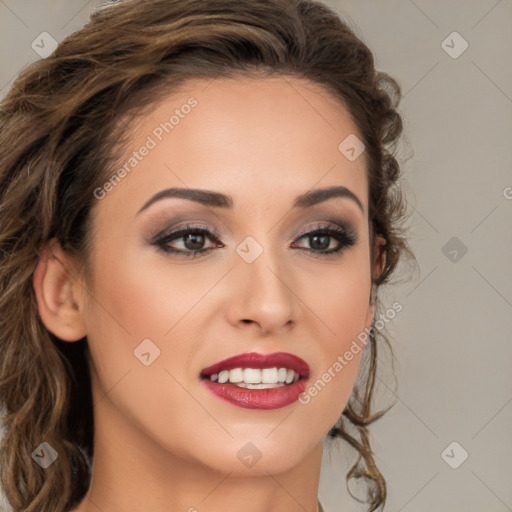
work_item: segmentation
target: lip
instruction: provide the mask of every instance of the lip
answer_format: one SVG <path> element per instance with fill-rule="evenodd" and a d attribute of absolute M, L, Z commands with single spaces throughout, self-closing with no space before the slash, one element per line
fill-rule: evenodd
<path fill-rule="evenodd" d="M 250 352 L 231 357 L 214 364 L 206 368 L 201 371 L 201 376 L 212 375 L 210 374 L 218 373 L 223 370 L 230 370 L 236 368 L 252 368 L 259 369 L 277 367 L 285 367 L 293 370 L 299 374 L 301 378 L 307 378 L 309 375 L 309 365 L 302 359 L 297 356 L 287 353 L 281 352 L 270 354 L 261 354 L 254 352 Z"/>
<path fill-rule="evenodd" d="M 266 355 L 252 352 L 228 358 L 203 369 L 200 374 L 201 381 L 211 393 L 223 400 L 241 408 L 267 410 L 280 408 L 291 404 L 298 400 L 300 394 L 305 390 L 309 374 L 309 365 L 302 359 L 297 356 L 283 352 L 275 353 Z M 207 378 L 210 374 L 218 373 L 223 370 L 230 370 L 236 368 L 252 368 L 259 369 L 272 367 L 293 369 L 301 377 L 297 382 L 281 387 L 266 389 L 254 389 L 242 388 L 230 383 L 219 384 Z"/>

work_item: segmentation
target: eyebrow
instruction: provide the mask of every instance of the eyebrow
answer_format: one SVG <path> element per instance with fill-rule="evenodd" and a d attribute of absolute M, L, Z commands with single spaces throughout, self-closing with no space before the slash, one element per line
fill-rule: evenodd
<path fill-rule="evenodd" d="M 145 210 L 158 201 L 169 198 L 181 198 L 200 203 L 206 206 L 221 208 L 232 208 L 234 203 L 231 196 L 216 192 L 206 190 L 185 188 L 171 188 L 160 191 L 150 198 L 141 208 L 136 215 L 138 215 Z M 293 207 L 303 209 L 311 207 L 332 198 L 339 197 L 347 198 L 356 203 L 360 210 L 364 213 L 364 209 L 362 204 L 358 197 L 350 190 L 343 186 L 335 186 L 307 192 L 297 197 L 293 203 Z"/>

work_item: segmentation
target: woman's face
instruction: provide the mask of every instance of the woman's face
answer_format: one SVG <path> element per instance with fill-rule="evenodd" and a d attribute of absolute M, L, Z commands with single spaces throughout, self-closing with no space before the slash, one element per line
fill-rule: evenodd
<path fill-rule="evenodd" d="M 360 351 L 349 360 L 344 357 L 358 335 L 371 325 L 373 310 L 370 304 L 371 274 L 368 217 L 368 191 L 364 151 L 357 159 L 357 128 L 342 105 L 317 85 L 294 78 L 241 79 L 191 82 L 127 128 L 134 135 L 114 178 L 95 192 L 97 200 L 93 210 L 91 269 L 93 278 L 81 300 L 90 349 L 98 442 L 110 447 L 126 448 L 169 461 L 174 458 L 238 475 L 285 471 L 319 451 L 324 437 L 345 408 L 359 367 Z M 315 395 L 299 401 L 299 392 L 310 389 L 329 370 L 331 377 Z M 298 382 L 275 384 L 276 370 L 256 371 L 276 366 L 278 378 L 301 376 Z M 224 363 L 227 358 L 254 352 L 264 357 Z M 249 389 L 262 378 L 270 381 L 266 389 Z M 336 194 L 315 195 L 315 191 L 341 187 Z M 219 383 L 229 377 L 250 384 Z M 265 359 L 276 352 L 288 355 Z"/>

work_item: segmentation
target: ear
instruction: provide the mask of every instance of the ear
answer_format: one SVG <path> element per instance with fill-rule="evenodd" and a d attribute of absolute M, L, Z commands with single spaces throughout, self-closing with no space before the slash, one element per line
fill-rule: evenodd
<path fill-rule="evenodd" d="M 372 273 L 374 279 L 377 279 L 382 273 L 385 267 L 386 261 L 386 253 L 385 246 L 387 242 L 385 238 L 380 235 L 376 235 L 375 240 L 374 256 L 374 260 L 372 264 Z"/>
<path fill-rule="evenodd" d="M 65 253 L 56 239 L 52 239 L 48 246 L 43 252 L 33 276 L 33 284 L 36 296 L 40 316 L 47 329 L 63 341 L 77 341 L 87 335 L 83 316 L 83 306 L 80 302 L 83 294 L 78 293 L 79 283 L 74 279 L 71 271 L 72 263 L 69 255 Z"/>
<path fill-rule="evenodd" d="M 375 279 L 381 274 L 384 269 L 386 260 L 386 252 L 384 247 L 386 244 L 386 240 L 378 234 L 375 239 L 374 258 L 371 269 L 372 275 L 372 281 L 370 295 L 370 302 L 365 327 L 369 330 L 373 321 L 375 310 L 376 290 L 376 286 L 373 282 L 373 279 Z"/>

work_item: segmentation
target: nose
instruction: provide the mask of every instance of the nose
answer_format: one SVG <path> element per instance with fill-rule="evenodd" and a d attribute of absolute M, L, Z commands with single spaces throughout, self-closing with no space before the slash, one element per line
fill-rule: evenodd
<path fill-rule="evenodd" d="M 237 261 L 235 270 L 231 273 L 231 288 L 227 310 L 227 319 L 234 326 L 240 329 L 257 329 L 262 334 L 269 334 L 279 332 L 284 329 L 290 329 L 298 320 L 299 310 L 299 300 L 293 289 L 293 277 L 290 271 L 283 271 L 283 264 L 270 255 L 268 251 L 264 251 L 253 263 L 247 263 L 241 259 Z"/>

